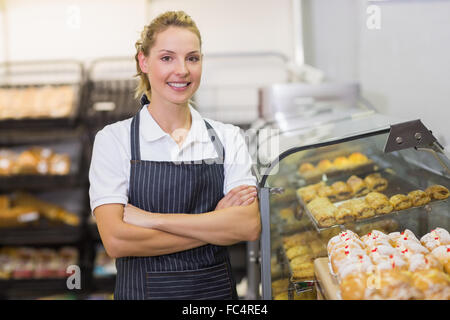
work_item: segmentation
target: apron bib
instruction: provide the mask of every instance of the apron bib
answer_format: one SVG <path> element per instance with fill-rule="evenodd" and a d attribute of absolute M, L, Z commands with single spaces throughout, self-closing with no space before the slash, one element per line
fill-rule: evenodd
<path fill-rule="evenodd" d="M 208 244 L 203 246 L 183 251 L 165 255 L 149 257 L 124 257 L 116 259 L 117 274 L 114 298 L 119 299 L 237 299 L 235 283 L 232 273 L 227 247 Z M 209 123 L 205 121 L 212 142 L 219 156 L 214 159 L 207 159 L 190 163 L 163 161 L 141 161 L 139 139 L 139 111 L 134 117 L 131 124 L 131 165 L 129 195 L 129 203 L 146 211 L 162 213 L 178 213 L 199 214 L 214 210 L 217 204 L 223 198 L 224 169 L 223 165 L 224 155 L 224 149 L 216 133 Z M 141 104 L 148 103 L 145 99 L 141 99 Z"/>

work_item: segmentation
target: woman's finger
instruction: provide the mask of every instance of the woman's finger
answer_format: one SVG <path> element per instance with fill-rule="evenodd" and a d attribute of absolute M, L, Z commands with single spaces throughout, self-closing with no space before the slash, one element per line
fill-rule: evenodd
<path fill-rule="evenodd" d="M 241 205 L 250 198 L 255 198 L 257 196 L 257 192 L 255 191 L 253 191 L 249 193 L 243 195 L 234 202 L 233 205 Z"/>
<path fill-rule="evenodd" d="M 252 186 L 250 187 L 245 189 L 237 193 L 233 196 L 230 199 L 230 200 L 233 204 L 240 203 L 242 202 L 241 198 L 245 198 L 250 194 L 255 194 L 256 192 L 256 188 Z"/>
<path fill-rule="evenodd" d="M 243 206 L 249 205 L 255 201 L 256 197 L 252 197 L 248 199 L 241 204 Z"/>

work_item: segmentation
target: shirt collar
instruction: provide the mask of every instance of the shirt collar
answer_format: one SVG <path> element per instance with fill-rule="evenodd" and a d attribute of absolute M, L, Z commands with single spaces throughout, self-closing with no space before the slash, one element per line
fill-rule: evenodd
<path fill-rule="evenodd" d="M 165 132 L 161 128 L 153 118 L 147 109 L 148 105 L 145 105 L 140 112 L 140 130 L 144 140 L 149 141 L 154 141 L 159 139 L 165 136 L 170 136 Z M 192 121 L 190 130 L 184 144 L 185 145 L 196 141 L 201 142 L 206 142 L 210 141 L 207 129 L 204 121 L 200 114 L 190 105 L 189 105 Z"/>

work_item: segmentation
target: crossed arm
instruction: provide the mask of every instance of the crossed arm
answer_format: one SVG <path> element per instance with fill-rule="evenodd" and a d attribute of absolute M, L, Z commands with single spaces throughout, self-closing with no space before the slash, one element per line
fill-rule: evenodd
<path fill-rule="evenodd" d="M 150 213 L 130 205 L 124 206 L 120 204 L 108 204 L 97 207 L 94 211 L 100 235 L 106 250 L 110 256 L 116 258 L 124 256 L 152 256 L 173 253 L 201 246 L 209 243 L 219 245 L 230 245 L 242 241 L 253 241 L 259 238 L 261 228 L 259 211 L 255 188 L 250 186 L 239 186 L 228 193 L 218 204 L 214 211 L 198 214 L 168 214 Z"/>

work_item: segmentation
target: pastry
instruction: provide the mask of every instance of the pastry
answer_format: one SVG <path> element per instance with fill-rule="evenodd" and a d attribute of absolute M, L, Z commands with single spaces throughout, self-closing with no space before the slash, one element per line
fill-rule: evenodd
<path fill-rule="evenodd" d="M 315 258 L 319 257 L 323 257 L 327 255 L 327 251 L 326 248 L 321 240 L 314 240 L 309 243 L 312 254 Z"/>
<path fill-rule="evenodd" d="M 445 245 L 437 247 L 436 248 L 432 250 L 431 254 L 438 259 L 441 264 L 442 264 L 446 273 L 450 274 L 450 245 Z"/>
<path fill-rule="evenodd" d="M 333 162 L 334 167 L 339 170 L 344 170 L 349 169 L 352 165 L 352 163 L 346 157 L 342 156 L 335 158 Z"/>
<path fill-rule="evenodd" d="M 365 201 L 368 205 L 374 209 L 376 214 L 385 214 L 390 213 L 393 209 L 393 207 L 386 196 L 380 193 L 376 192 L 371 192 L 366 195 L 365 200 Z"/>
<path fill-rule="evenodd" d="M 340 261 L 334 263 L 334 268 L 336 268 L 335 272 L 340 280 L 341 280 L 352 274 L 359 273 L 364 273 L 369 272 L 373 270 L 374 266 L 369 256 L 364 254 L 359 254 L 353 255 L 347 258 Z"/>
<path fill-rule="evenodd" d="M 339 201 L 349 199 L 352 195 L 352 191 L 348 185 L 345 182 L 339 181 L 336 182 L 331 185 L 331 186 L 333 193 Z"/>
<path fill-rule="evenodd" d="M 353 214 L 356 218 L 358 220 L 369 218 L 374 216 L 376 212 L 375 213 L 375 209 L 371 207 L 368 203 L 366 203 L 364 199 L 352 199 L 343 204 L 346 207 L 352 210 Z"/>
<path fill-rule="evenodd" d="M 318 162 L 317 167 L 321 172 L 326 173 L 331 171 L 335 169 L 333 164 L 330 160 L 326 159 L 324 159 Z"/>
<path fill-rule="evenodd" d="M 413 254 L 409 259 L 409 271 L 414 272 L 421 270 L 435 269 L 438 270 L 442 271 L 443 267 L 439 260 L 434 256 L 431 254 Z"/>
<path fill-rule="evenodd" d="M 339 224 L 343 224 L 351 222 L 357 219 L 358 216 L 355 210 L 353 210 L 350 205 L 349 207 L 349 202 L 346 202 L 338 207 L 336 212 L 335 214 L 336 222 Z"/>
<path fill-rule="evenodd" d="M 71 161 L 69 156 L 64 154 L 53 154 L 49 159 L 49 173 L 52 175 L 65 175 L 69 174 L 70 170 Z"/>
<path fill-rule="evenodd" d="M 289 283 L 289 279 L 287 278 L 282 279 L 276 280 L 272 282 L 272 295 L 275 296 L 283 292 L 287 292 L 288 291 Z"/>
<path fill-rule="evenodd" d="M 407 209 L 411 207 L 412 206 L 412 202 L 410 198 L 407 196 L 402 194 L 398 194 L 391 197 L 390 197 L 389 201 L 393 207 L 395 211 Z"/>
<path fill-rule="evenodd" d="M 414 286 L 424 292 L 426 297 L 428 296 L 428 299 L 432 294 L 436 297 L 439 296 L 439 292 L 445 293 L 449 290 L 445 288 L 450 287 L 450 276 L 445 273 L 435 269 L 429 269 L 427 270 L 421 270 L 413 273 L 412 277 L 414 284 Z M 450 296 L 446 297 L 450 299 Z"/>
<path fill-rule="evenodd" d="M 37 166 L 39 162 L 39 157 L 38 157 L 32 152 L 28 150 L 26 150 L 19 154 L 14 164 L 13 171 L 14 174 L 36 174 L 38 173 Z"/>
<path fill-rule="evenodd" d="M 305 203 L 309 203 L 312 200 L 317 196 L 317 191 L 320 187 L 325 186 L 325 182 L 321 181 L 321 182 L 314 184 L 310 185 L 297 189 L 297 194 Z"/>
<path fill-rule="evenodd" d="M 411 199 L 413 207 L 414 206 L 421 206 L 426 204 L 430 202 L 432 200 L 431 199 L 424 191 L 420 190 L 416 190 L 408 193 L 408 197 Z"/>
<path fill-rule="evenodd" d="M 344 278 L 340 284 L 340 290 L 341 296 L 343 300 L 364 300 L 366 287 L 369 282 L 369 274 L 365 273 L 353 273 Z"/>
<path fill-rule="evenodd" d="M 1 150 L 0 151 L 0 176 L 5 176 L 13 174 L 13 168 L 16 157 L 15 153 L 5 149 Z"/>
<path fill-rule="evenodd" d="M 388 188 L 388 180 L 384 178 L 378 173 L 372 173 L 374 174 L 370 174 L 364 178 L 364 181 L 369 189 L 372 191 L 380 192 Z"/>
<path fill-rule="evenodd" d="M 292 270 L 292 276 L 291 278 L 293 282 L 314 278 L 314 266 L 312 262 L 305 264 L 300 268 Z"/>
<path fill-rule="evenodd" d="M 360 178 L 354 175 L 353 175 L 347 180 L 347 184 L 350 188 L 352 192 L 355 197 L 359 197 L 365 195 L 370 192 L 363 179 Z"/>
<path fill-rule="evenodd" d="M 297 246 L 289 248 L 286 252 L 286 257 L 290 260 L 291 260 L 298 256 L 308 254 L 310 253 L 309 247 L 305 246 Z"/>
<path fill-rule="evenodd" d="M 330 227 L 336 223 L 335 217 L 335 213 L 337 209 L 331 202 L 328 198 L 322 197 L 317 197 L 309 203 L 308 203 L 307 207 L 310 212 L 313 216 L 317 222 L 319 226 L 324 227 Z"/>
<path fill-rule="evenodd" d="M 0 195 L 0 216 L 2 212 L 9 209 L 10 205 L 10 201 L 8 196 L 4 195 Z"/>
<path fill-rule="evenodd" d="M 321 175 L 322 172 L 320 170 L 310 163 L 308 162 L 301 164 L 300 166 L 298 170 L 298 171 L 303 177 L 308 178 L 316 176 Z"/>
<path fill-rule="evenodd" d="M 408 300 L 423 299 L 423 293 L 417 289 L 408 273 L 403 271 L 393 270 L 386 270 L 373 275 L 373 280 L 368 282 L 369 284 L 365 292 L 365 300 Z"/>
<path fill-rule="evenodd" d="M 364 154 L 363 154 L 359 152 L 354 152 L 348 156 L 348 160 L 354 165 L 356 166 L 364 164 L 370 161 L 369 160 Z"/>
<path fill-rule="evenodd" d="M 314 170 L 315 169 L 314 165 L 308 162 L 301 164 L 298 171 L 299 171 L 300 174 L 302 174 L 308 171 Z"/>
<path fill-rule="evenodd" d="M 317 195 L 320 197 L 327 197 L 330 201 L 335 202 L 337 199 L 335 192 L 331 186 L 329 186 L 323 185 L 317 189 Z"/>
<path fill-rule="evenodd" d="M 425 193 L 432 199 L 438 200 L 445 199 L 449 196 L 449 190 L 445 187 L 441 185 L 432 185 L 425 190 Z"/>
<path fill-rule="evenodd" d="M 436 227 L 438 228 L 433 229 L 430 233 L 424 235 L 420 240 L 421 244 L 431 251 L 440 246 L 445 245 L 449 245 L 450 243 L 450 235 L 448 231 L 442 228 Z"/>

